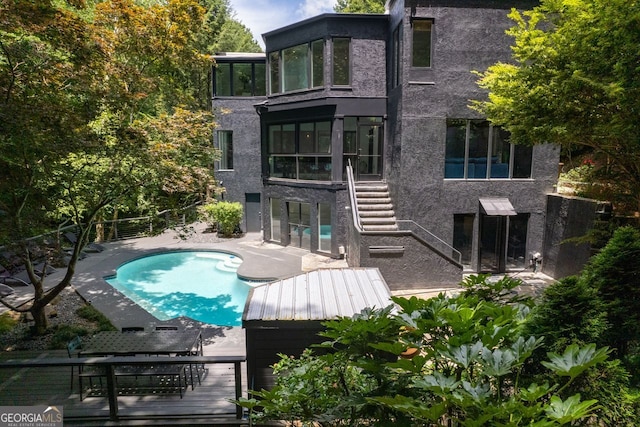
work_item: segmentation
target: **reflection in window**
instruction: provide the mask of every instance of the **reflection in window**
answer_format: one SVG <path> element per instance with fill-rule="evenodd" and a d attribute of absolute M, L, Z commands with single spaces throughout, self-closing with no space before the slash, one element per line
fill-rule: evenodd
<path fill-rule="evenodd" d="M 327 203 L 318 203 L 318 225 L 319 235 L 318 250 L 324 252 L 331 252 L 331 237 L 332 233 L 331 222 L 331 205 Z"/>
<path fill-rule="evenodd" d="M 288 212 L 290 245 L 294 247 L 310 250 L 311 237 L 310 218 L 310 204 L 306 203 L 292 202 L 287 202 Z"/>
<path fill-rule="evenodd" d="M 220 169 L 233 169 L 233 135 L 232 131 L 217 131 L 218 141 L 218 147 L 220 151 Z"/>
<path fill-rule="evenodd" d="M 281 210 L 280 199 L 274 198 L 270 198 L 271 236 L 271 240 L 278 242 L 282 241 L 281 240 Z"/>
<path fill-rule="evenodd" d="M 415 67 L 431 67 L 431 44 L 432 40 L 431 33 L 433 24 L 431 20 L 415 19 L 412 22 L 413 31 L 412 38 L 412 65 Z"/>
<path fill-rule="evenodd" d="M 264 96 L 266 93 L 265 80 L 265 64 L 254 62 L 220 62 L 215 66 L 214 81 L 214 96 Z"/>
<path fill-rule="evenodd" d="M 331 124 L 328 120 L 318 122 L 305 122 L 292 124 L 272 125 L 268 126 L 268 133 L 269 177 L 305 180 L 313 180 L 330 181 L 332 177 L 331 136 Z"/>
<path fill-rule="evenodd" d="M 471 262 L 473 235 L 474 214 L 454 214 L 454 220 L 453 247 L 461 253 L 461 261 L 464 266 L 469 266 Z"/>
<path fill-rule="evenodd" d="M 507 250 L 507 258 L 508 268 L 524 268 L 526 259 L 526 243 L 529 214 L 527 213 L 509 217 L 509 224 Z"/>
<path fill-rule="evenodd" d="M 324 40 L 315 40 L 311 42 L 290 47 L 282 50 L 269 53 L 269 68 L 270 94 L 275 94 L 324 86 Z"/>
<path fill-rule="evenodd" d="M 509 133 L 501 128 L 492 126 L 486 121 L 478 120 L 447 119 L 444 178 L 475 179 L 488 179 L 531 178 L 531 163 L 532 151 L 530 147 L 515 146 L 509 142 Z"/>
<path fill-rule="evenodd" d="M 333 85 L 349 86 L 351 82 L 350 79 L 350 38 L 333 38 Z"/>

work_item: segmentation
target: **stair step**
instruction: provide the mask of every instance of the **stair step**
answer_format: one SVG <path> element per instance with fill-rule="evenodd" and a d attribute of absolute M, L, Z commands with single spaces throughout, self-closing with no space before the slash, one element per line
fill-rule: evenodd
<path fill-rule="evenodd" d="M 360 211 L 360 216 L 361 218 L 370 217 L 392 217 L 394 216 L 394 212 L 391 208 L 386 210 L 366 210 Z"/>
<path fill-rule="evenodd" d="M 357 203 L 359 207 L 361 205 L 364 204 L 391 204 L 392 201 L 391 198 L 366 198 L 364 199 L 357 199 Z"/>
<path fill-rule="evenodd" d="M 388 191 L 385 191 L 381 192 L 358 192 L 356 193 L 356 197 L 357 199 L 366 198 L 387 198 L 389 197 L 389 193 Z"/>
<path fill-rule="evenodd" d="M 363 229 L 366 231 L 397 231 L 398 229 L 397 225 L 363 225 Z"/>
<path fill-rule="evenodd" d="M 388 191 L 388 186 L 385 184 L 356 184 L 354 189 L 358 192 L 363 191 Z"/>
<path fill-rule="evenodd" d="M 389 203 L 385 204 L 358 204 L 358 210 L 361 211 L 380 211 L 389 210 L 393 211 L 393 205 Z"/>
<path fill-rule="evenodd" d="M 376 217 L 372 218 L 361 218 L 361 223 L 364 225 L 387 225 L 391 224 L 395 225 L 396 223 L 396 218 L 394 217 Z"/>

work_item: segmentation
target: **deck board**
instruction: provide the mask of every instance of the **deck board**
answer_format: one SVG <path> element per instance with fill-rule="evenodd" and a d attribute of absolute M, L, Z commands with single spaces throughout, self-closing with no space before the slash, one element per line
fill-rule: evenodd
<path fill-rule="evenodd" d="M 229 401 L 235 398 L 235 377 L 233 365 L 221 364 L 209 364 L 205 375 L 201 379 L 200 385 L 196 378 L 194 390 L 189 384 L 181 399 L 178 392 L 167 394 L 135 394 L 118 397 L 119 416 L 136 418 L 190 416 L 235 418 L 236 406 Z M 109 417 L 109 411 L 107 396 L 79 398 L 77 376 L 74 375 L 73 389 L 70 388 L 70 367 L 47 367 L 43 368 L 0 369 L 0 401 L 3 405 L 14 406 L 50 405 L 63 407 L 66 425 L 76 425 L 73 420 L 85 417 Z M 20 352 L 0 353 L 0 360 L 17 359 L 29 359 L 45 357 L 66 357 L 66 352 L 49 351 L 40 353 L 28 352 Z M 247 395 L 246 366 L 243 362 L 241 370 L 243 396 Z"/>

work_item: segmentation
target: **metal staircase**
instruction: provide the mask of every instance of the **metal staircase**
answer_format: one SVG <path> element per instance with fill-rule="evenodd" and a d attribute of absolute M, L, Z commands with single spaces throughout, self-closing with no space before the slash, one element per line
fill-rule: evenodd
<path fill-rule="evenodd" d="M 354 184 L 357 207 L 357 212 L 359 213 L 360 223 L 364 231 L 397 231 L 398 227 L 392 202 L 389 192 L 387 184 L 383 182 L 360 182 Z"/>

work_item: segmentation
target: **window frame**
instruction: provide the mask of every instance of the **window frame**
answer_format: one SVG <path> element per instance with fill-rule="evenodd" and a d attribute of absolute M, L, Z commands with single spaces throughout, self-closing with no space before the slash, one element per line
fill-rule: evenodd
<path fill-rule="evenodd" d="M 293 45 L 277 50 L 272 51 L 267 53 L 268 95 L 276 95 L 315 89 L 324 87 L 324 68 L 326 60 L 326 44 L 324 38 L 318 38 L 310 41 Z M 296 87 L 292 89 L 287 89 L 286 80 L 287 73 L 285 68 L 286 55 L 283 53 L 289 49 L 306 46 L 306 55 L 304 67 L 301 67 L 304 71 L 306 75 L 306 85 Z M 314 57 L 314 46 L 321 43 L 322 59 L 320 64 L 321 72 L 318 74 L 322 77 L 320 82 L 316 82 L 314 71 L 316 71 Z"/>
<path fill-rule="evenodd" d="M 449 118 L 446 123 L 445 150 L 445 161 L 443 174 L 445 180 L 487 180 L 498 181 L 524 179 L 528 180 L 532 179 L 533 152 L 531 147 L 518 145 L 508 142 L 509 152 L 509 158 L 502 162 L 497 161 L 500 156 L 493 152 L 497 142 L 497 135 L 507 133 L 501 127 L 493 125 L 486 120 L 478 119 L 459 119 Z M 450 156 L 451 151 L 460 152 L 460 147 L 455 151 L 455 142 L 460 143 L 462 139 L 450 137 L 450 130 L 455 129 L 456 122 L 464 122 L 465 126 L 464 145 L 464 156 Z M 472 153 L 472 124 L 477 129 L 487 128 L 486 140 L 478 140 L 483 150 L 479 153 Z M 516 150 L 521 154 L 525 150 L 530 151 L 523 157 L 524 170 L 528 170 L 528 176 L 515 176 L 517 171 L 523 170 L 522 166 L 516 157 Z M 498 170 L 503 169 L 506 164 L 506 176 L 501 176 L 505 173 Z M 484 176 L 478 176 L 478 171 L 484 171 Z M 460 169 L 462 165 L 462 176 L 458 176 Z M 505 139 L 500 139 L 504 145 Z M 481 145 L 486 144 L 486 148 Z"/>
<path fill-rule="evenodd" d="M 218 170 L 234 170 L 233 163 L 233 130 L 217 130 L 216 133 L 217 144 L 217 148 L 220 153 L 219 165 Z"/>
<path fill-rule="evenodd" d="M 411 20 L 411 66 L 414 68 L 431 68 L 433 64 L 433 41 L 434 19 L 430 18 L 414 17 Z M 428 59 L 428 66 L 421 63 L 416 64 L 416 59 L 421 57 L 420 52 L 416 52 L 417 47 L 416 40 L 416 30 L 417 26 L 427 22 L 429 24 Z"/>
<path fill-rule="evenodd" d="M 261 65 L 265 66 L 266 64 L 260 61 L 242 60 L 235 61 L 221 61 L 213 66 L 213 96 L 218 98 L 223 97 L 247 97 L 266 96 L 266 85 L 264 85 L 264 93 L 258 92 L 259 86 L 257 80 L 258 73 L 256 73 L 256 67 Z M 251 93 L 248 95 L 236 95 L 235 90 L 236 75 L 234 71 L 234 65 L 250 65 L 251 69 L 250 73 L 251 75 Z M 224 89 L 228 89 L 225 94 L 219 95 L 219 75 L 218 70 L 220 65 L 228 66 L 229 71 L 228 82 L 228 86 Z"/>
<path fill-rule="evenodd" d="M 352 38 L 343 36 L 332 36 L 331 39 L 331 83 L 332 87 L 351 87 L 352 83 Z M 336 47 L 336 41 L 346 41 L 348 45 L 347 50 L 346 66 L 347 74 L 346 83 L 336 83 L 336 70 L 337 66 Z"/>

